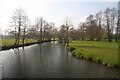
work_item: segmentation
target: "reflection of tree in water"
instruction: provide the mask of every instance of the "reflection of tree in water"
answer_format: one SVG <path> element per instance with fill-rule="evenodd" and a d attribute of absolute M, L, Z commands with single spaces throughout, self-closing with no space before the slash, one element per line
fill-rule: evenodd
<path fill-rule="evenodd" d="M 40 64 L 42 64 L 42 44 L 37 45 L 40 47 L 38 47 L 40 54 L 39 52 L 40 59 L 39 57 L 40 61 Z"/>
<path fill-rule="evenodd" d="M 14 49 L 14 51 L 16 58 L 17 59 L 19 64 L 20 64 L 20 53 L 19 48 L 15 48 L 17 49 Z"/>
<path fill-rule="evenodd" d="M 19 77 L 20 75 L 24 75 L 25 73 L 24 74 L 25 68 L 24 69 L 25 63 L 25 51 L 23 46 L 21 50 L 19 48 L 15 49 L 14 50 L 15 55 L 16 59 L 14 59 L 18 62 L 16 62 L 18 67 L 18 71 L 17 69 L 18 72 Z"/>
<path fill-rule="evenodd" d="M 21 70 L 22 73 L 20 74 L 25 74 L 24 70 L 25 72 L 25 50 L 23 45 L 22 49 L 22 53 L 21 58 L 22 56 L 22 62 L 20 63 L 22 63 L 21 67 L 22 66 L 21 68 L 22 72 Z"/>
<path fill-rule="evenodd" d="M 66 71 L 68 75 L 69 69 L 68 70 L 69 66 L 68 55 L 68 51 L 66 45 L 65 46 L 64 50 L 65 48 L 65 57 L 66 55 L 65 59 L 66 65 Z"/>
<path fill-rule="evenodd" d="M 2 58 L 1 58 L 0 59 L 0 80 L 2 79 L 2 70 L 3 72 L 2 67 Z M 0 52 L 0 58 L 1 56 L 1 54 Z"/>

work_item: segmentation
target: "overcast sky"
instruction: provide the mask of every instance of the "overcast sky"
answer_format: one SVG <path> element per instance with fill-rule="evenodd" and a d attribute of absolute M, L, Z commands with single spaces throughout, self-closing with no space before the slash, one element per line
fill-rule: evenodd
<path fill-rule="evenodd" d="M 74 26 L 77 27 L 79 22 L 83 22 L 88 15 L 91 14 L 95 14 L 101 10 L 105 10 L 108 7 L 112 8 L 115 7 L 117 8 L 117 2 L 120 0 L 102 0 L 99 2 L 96 0 L 0 0 L 0 29 L 2 29 L 2 31 L 3 31 L 8 28 L 9 25 L 11 21 L 11 17 L 12 17 L 14 12 L 17 8 L 21 8 L 26 12 L 28 16 L 31 21 L 31 23 L 35 23 L 34 22 L 37 17 L 42 17 L 49 22 L 55 22 L 56 26 L 59 27 L 62 23 L 63 25 L 63 22 L 66 16 L 67 16 L 68 18 L 69 16 L 72 21 Z"/>

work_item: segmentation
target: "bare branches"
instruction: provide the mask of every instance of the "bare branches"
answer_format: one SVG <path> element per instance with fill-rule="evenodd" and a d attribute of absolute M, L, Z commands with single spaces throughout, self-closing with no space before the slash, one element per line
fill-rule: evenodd
<path fill-rule="evenodd" d="M 19 45 L 19 43 L 22 36 L 23 42 L 23 46 L 24 44 L 24 42 L 26 29 L 28 22 L 28 18 L 23 9 L 19 8 L 18 10 L 17 8 L 13 15 L 12 20 L 12 22 L 11 22 L 13 25 L 15 33 L 15 37 L 16 41 L 15 40 L 15 45 Z"/>

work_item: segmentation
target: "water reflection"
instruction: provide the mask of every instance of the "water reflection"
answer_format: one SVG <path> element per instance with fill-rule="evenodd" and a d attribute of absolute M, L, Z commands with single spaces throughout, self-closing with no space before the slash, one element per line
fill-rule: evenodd
<path fill-rule="evenodd" d="M 2 58 L 0 58 L 0 80 L 2 79 Z M 1 57 L 1 53 L 0 55 Z"/>
<path fill-rule="evenodd" d="M 97 64 L 93 62 L 85 61 L 87 60 L 78 59 L 73 57 L 70 52 L 67 51 L 63 44 L 61 44 L 56 42 L 52 42 L 50 43 L 46 43 L 35 45 L 30 46 L 26 47 L 22 47 L 17 49 L 5 51 L 0 52 L 2 53 L 1 57 L 2 57 L 3 70 L 3 74 L 2 74 L 4 78 L 38 78 L 43 77 L 41 78 L 48 77 L 68 77 L 78 77 L 82 78 L 89 77 L 87 78 L 95 77 L 99 78 L 101 77 L 110 78 L 113 76 L 118 76 L 116 72 L 107 68 L 104 66 L 100 64 Z"/>

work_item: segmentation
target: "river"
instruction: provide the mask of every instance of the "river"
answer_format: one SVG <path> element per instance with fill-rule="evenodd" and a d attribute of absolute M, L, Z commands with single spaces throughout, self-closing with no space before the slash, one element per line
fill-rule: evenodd
<path fill-rule="evenodd" d="M 12 49 L 0 52 L 0 77 L 3 78 L 107 78 L 118 77 L 118 72 L 108 68 L 103 65 L 99 64 L 95 62 L 89 61 L 82 59 L 80 59 L 73 57 L 71 53 L 67 51 L 64 45 L 55 41 L 51 42 L 50 42 L 39 44 L 37 44 L 29 46 L 22 48 L 22 47 L 18 49 Z"/>

